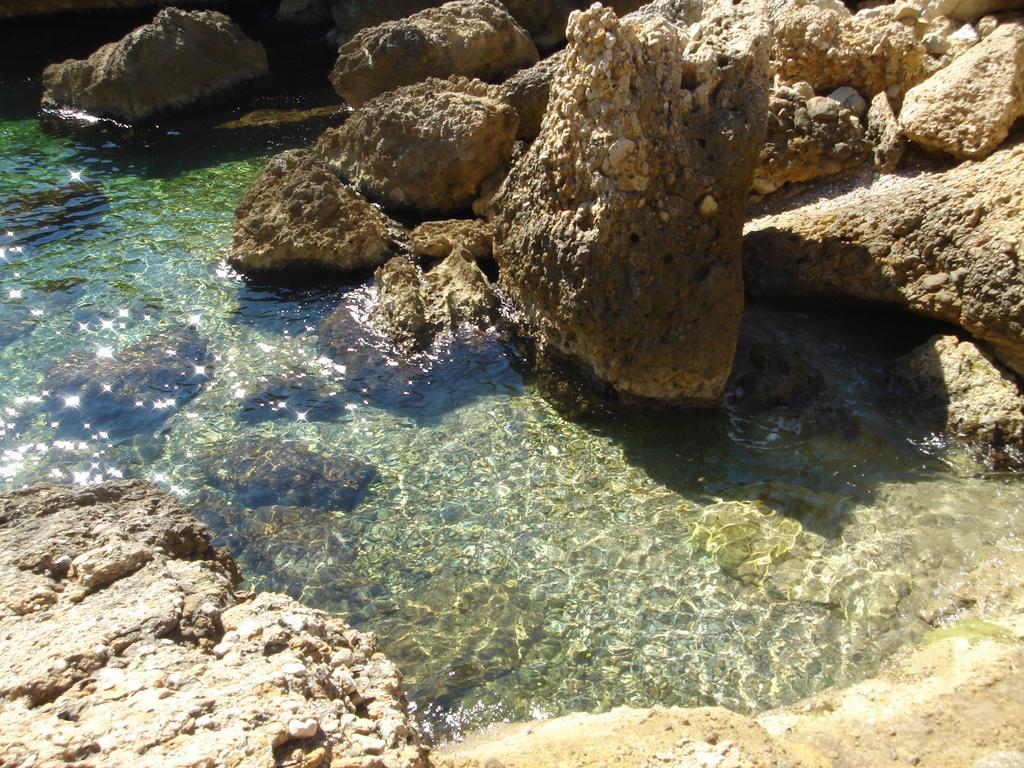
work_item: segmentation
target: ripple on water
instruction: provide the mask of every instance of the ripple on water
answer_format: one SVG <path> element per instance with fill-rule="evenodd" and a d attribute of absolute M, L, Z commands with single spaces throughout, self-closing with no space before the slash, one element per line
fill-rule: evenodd
<path fill-rule="evenodd" d="M 936 584 L 985 548 L 1024 529 L 1024 487 L 1016 476 L 988 474 L 928 435 L 920 434 L 878 401 L 881 371 L 892 353 L 885 339 L 864 330 L 862 322 L 793 315 L 765 319 L 814 355 L 825 394 L 813 409 L 754 408 L 735 401 L 721 413 L 643 416 L 599 410 L 575 421 L 560 414 L 523 375 L 519 352 L 500 341 L 458 340 L 406 365 L 383 354 L 363 324 L 373 287 L 276 288 L 245 282 L 224 266 L 234 207 L 267 158 L 267 146 L 181 161 L 157 147 L 150 163 L 40 132 L 34 120 L 0 123 L 0 208 L 10 223 L 0 236 L 0 482 L 11 487 L 45 478 L 84 483 L 125 474 L 152 478 L 192 502 L 242 564 L 251 584 L 287 592 L 377 632 L 403 670 L 425 726 L 438 739 L 487 722 L 627 704 L 722 704 L 744 710 L 775 705 L 870 671 L 879 659 L 919 631 L 914 615 Z M 89 388 L 127 362 L 144 359 L 127 380 L 137 399 L 126 405 Z M 190 327 L 189 344 L 163 344 L 159 334 Z M 86 378 L 57 381 L 53 372 L 73 369 Z M 283 460 L 253 464 L 251 456 L 283 453 Z M 82 184 L 68 180 L 68 169 L 84 169 Z M 174 390 L 173 408 L 154 408 Z"/>

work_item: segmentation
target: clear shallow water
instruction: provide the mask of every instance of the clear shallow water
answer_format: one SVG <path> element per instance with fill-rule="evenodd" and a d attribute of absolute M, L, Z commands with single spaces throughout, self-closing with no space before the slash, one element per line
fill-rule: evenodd
<path fill-rule="evenodd" d="M 809 417 L 732 406 L 721 413 L 567 419 L 536 391 L 515 348 L 495 341 L 439 355 L 443 363 L 387 389 L 356 366 L 324 357 L 315 333 L 322 318 L 341 303 L 364 315 L 374 289 L 362 283 L 315 289 L 261 287 L 243 282 L 223 264 L 235 206 L 269 155 L 290 142 L 226 140 L 209 150 L 206 137 L 185 133 L 124 145 L 118 135 L 87 139 L 44 134 L 35 119 L 11 117 L 0 126 L 0 488 L 47 480 L 83 483 L 118 476 L 149 477 L 194 504 L 239 559 L 254 587 L 282 590 L 380 633 L 387 653 L 401 666 L 425 727 L 438 739 L 490 721 L 632 704 L 719 704 L 746 709 L 775 705 L 870 672 L 881 657 L 921 631 L 914 615 L 935 585 L 997 541 L 1017 537 L 1024 528 L 1024 486 L 1016 476 L 992 474 L 906 423 L 878 399 L 883 367 L 899 346 L 879 323 L 814 315 L 763 316 L 813 351 L 844 421 L 813 428 Z M 47 371 L 70 355 L 116 363 L 147 337 L 190 325 L 207 344 L 209 356 L 179 377 L 180 390 L 143 392 L 135 408 L 111 423 L 73 390 L 47 389 Z M 374 470 L 368 486 L 334 508 L 243 505 L 238 447 L 260 439 L 297 446 L 337 464 L 351 457 Z M 694 532 L 722 521 L 753 522 L 764 535 L 785 537 L 792 556 L 746 582 L 726 574 Z M 304 467 L 283 468 L 271 481 L 283 487 L 308 483 Z M 803 531 L 776 525 L 781 515 L 800 522 Z"/>

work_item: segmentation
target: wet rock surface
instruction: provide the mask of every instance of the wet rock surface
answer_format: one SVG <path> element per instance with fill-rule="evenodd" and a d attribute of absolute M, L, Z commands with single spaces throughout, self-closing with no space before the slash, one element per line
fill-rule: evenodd
<path fill-rule="evenodd" d="M 802 205 L 799 199 L 784 213 L 765 216 L 748 223 L 743 245 L 746 283 L 752 296 L 835 295 L 894 304 L 923 315 L 957 324 L 991 346 L 996 357 L 1018 373 L 1024 373 L 1024 295 L 1018 263 L 1021 238 L 1022 164 L 1024 147 L 1018 142 L 977 163 L 965 163 L 950 170 L 882 177 L 867 186 L 855 187 L 835 197 Z"/>
<path fill-rule="evenodd" d="M 343 126 L 325 132 L 315 147 L 329 166 L 371 198 L 393 208 L 450 214 L 466 209 L 477 199 L 490 176 L 503 175 L 510 159 L 518 125 L 517 114 L 502 100 L 500 88 L 465 78 L 433 79 L 379 96 L 358 109 Z"/>
<path fill-rule="evenodd" d="M 242 440 L 208 454 L 199 460 L 209 484 L 226 491 L 237 503 L 253 508 L 275 505 L 349 511 L 362 501 L 378 474 L 375 468 L 357 459 L 341 455 L 324 456 L 297 444 L 264 438 Z"/>
<path fill-rule="evenodd" d="M 197 395 L 213 374 L 212 360 L 205 341 L 194 326 L 171 326 L 119 351 L 108 350 L 86 353 L 75 353 L 50 368 L 43 384 L 50 394 L 50 407 L 58 417 L 68 409 L 85 414 L 95 426 L 121 435 L 153 429 Z"/>
<path fill-rule="evenodd" d="M 832 98 L 815 96 L 808 83 L 802 83 L 794 88 L 783 86 L 773 89 L 769 100 L 766 142 L 761 151 L 753 182 L 753 191 L 762 194 L 773 192 L 787 183 L 808 181 L 835 175 L 862 166 L 871 151 L 858 115 Z"/>
<path fill-rule="evenodd" d="M 938 432 L 967 441 L 983 456 L 998 465 L 1020 465 L 1024 459 L 1024 397 L 1014 376 L 1000 366 L 973 343 L 948 335 L 934 337 L 896 362 L 892 373 L 893 385 L 900 400 L 914 413 Z"/>
<path fill-rule="evenodd" d="M 209 533 L 187 510 L 149 484 L 131 480 L 80 489 L 41 487 L 0 494 L 0 647 L 8 660 L 0 676 L 0 703 L 5 725 L 0 738 L 0 759 L 10 765 L 55 765 L 81 762 L 149 766 L 223 764 L 363 765 L 365 760 L 412 768 L 426 764 L 401 686 L 401 673 L 380 653 L 374 636 L 352 631 L 344 622 L 277 594 L 241 595 L 235 592 L 240 577 L 232 561 L 211 547 Z"/>
<path fill-rule="evenodd" d="M 516 164 L 494 201 L 495 249 L 502 284 L 529 335 L 553 355 L 569 359 L 624 398 L 690 405 L 709 405 L 718 402 L 732 361 L 742 305 L 738 251 L 744 204 L 763 130 L 767 93 L 767 33 L 759 15 L 712 4 L 702 11 L 703 39 L 690 41 L 681 22 L 697 22 L 671 6 L 657 6 L 620 20 L 608 9 L 594 8 L 572 18 L 566 57 L 557 76 L 540 136 Z M 667 98 L 663 81 L 684 84 Z"/>
<path fill-rule="evenodd" d="M 983 41 L 954 60 L 951 64 L 908 92 L 899 117 L 900 123 L 910 140 L 929 150 L 946 153 L 960 159 L 981 159 L 992 153 L 1005 139 L 1016 120 L 1024 114 L 1024 23 L 1009 22 L 1001 25 Z"/>
<path fill-rule="evenodd" d="M 537 61 L 538 54 L 534 43 L 503 6 L 494 0 L 454 0 L 436 8 L 430 8 L 408 17 L 362 30 L 341 48 L 330 79 L 335 89 L 352 107 L 358 107 L 384 92 L 432 78 L 462 76 L 487 80 L 499 79 Z"/>
<path fill-rule="evenodd" d="M 105 45 L 85 60 L 71 60 L 49 66 L 43 74 L 43 106 L 67 108 L 134 123 L 144 121 L 159 113 L 182 108 L 228 91 L 245 82 L 266 76 L 269 71 L 264 47 L 250 39 L 225 15 L 211 11 L 188 12 L 170 7 L 160 12 L 153 22 L 137 29 L 118 42 Z"/>
<path fill-rule="evenodd" d="M 293 149 L 273 158 L 236 210 L 233 240 L 228 262 L 244 272 L 279 272 L 286 270 L 358 271 L 374 269 L 396 253 L 405 237 L 404 230 L 355 191 L 343 185 L 315 154 Z"/>

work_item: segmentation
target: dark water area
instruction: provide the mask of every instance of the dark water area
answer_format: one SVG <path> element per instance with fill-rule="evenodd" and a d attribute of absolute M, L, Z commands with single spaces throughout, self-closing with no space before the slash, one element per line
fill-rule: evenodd
<path fill-rule="evenodd" d="M 759 408 L 732 397 L 721 411 L 646 414 L 588 400 L 570 380 L 533 373 L 523 347 L 506 338 L 461 337 L 442 343 L 412 364 L 396 364 L 365 327 L 375 290 L 371 279 L 282 286 L 244 280 L 225 265 L 234 209 L 272 153 L 306 144 L 339 113 L 277 128 L 217 128 L 255 109 L 303 109 L 334 104 L 315 37 L 305 47 L 277 39 L 278 81 L 245 102 L 133 131 L 111 124 L 56 124 L 38 119 L 39 71 L 48 60 L 85 54 L 140 22 L 133 15 L 95 18 L 81 28 L 37 23 L 0 27 L 0 489 L 42 481 L 84 483 L 125 476 L 149 478 L 195 507 L 239 560 L 252 587 L 279 590 L 378 632 L 387 653 L 401 668 L 425 729 L 438 740 L 489 722 L 632 704 L 719 704 L 745 710 L 776 705 L 870 673 L 886 655 L 923 631 L 916 614 L 935 586 L 1000 541 L 1017 541 L 1024 527 L 1024 486 L 1017 475 L 994 473 L 927 432 L 884 398 L 885 368 L 934 329 L 877 308 L 795 307 L 754 311 L 750 321 L 773 329 L 806 353 L 820 373 L 822 393 L 812 409 Z M 299 96 L 284 86 L 300 72 L 312 86 Z M 260 6 L 244 23 L 255 35 L 267 19 Z"/>

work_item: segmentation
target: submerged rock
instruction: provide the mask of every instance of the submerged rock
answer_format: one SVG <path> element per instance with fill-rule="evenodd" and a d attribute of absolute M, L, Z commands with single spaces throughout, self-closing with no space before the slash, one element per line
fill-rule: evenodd
<path fill-rule="evenodd" d="M 226 492 L 239 504 L 252 508 L 275 505 L 334 510 L 351 510 L 359 504 L 378 475 L 374 467 L 358 460 L 342 455 L 325 456 L 298 445 L 267 438 L 255 438 L 238 441 L 228 447 L 209 452 L 201 461 L 205 475 L 210 483 Z"/>
<path fill-rule="evenodd" d="M 303 371 L 295 371 L 257 382 L 255 386 L 256 392 L 242 400 L 240 417 L 243 422 L 254 423 L 281 419 L 311 422 L 332 422 L 341 419 L 345 413 L 345 402 L 338 387 L 316 379 L 313 374 Z"/>
<path fill-rule="evenodd" d="M 395 254 L 404 235 L 403 229 L 353 190 L 343 185 L 317 156 L 301 150 L 291 150 L 274 157 L 236 210 L 233 240 L 228 262 L 243 272 L 259 272 L 307 269 L 346 271 L 373 269 Z"/>
<path fill-rule="evenodd" d="M 241 595 L 235 592 L 241 580 L 234 562 L 211 546 L 210 532 L 173 499 L 147 483 L 132 481 L 75 489 L 42 487 L 0 494 L 0 650 L 6 660 L 0 673 L 0 705 L 4 713 L 0 757 L 5 764 L 55 765 L 83 761 L 115 765 L 161 766 L 209 763 L 216 756 L 237 755 L 244 763 L 339 764 L 340 760 L 385 760 L 397 768 L 423 768 L 426 757 L 401 687 L 401 674 L 380 652 L 374 637 L 351 630 L 342 620 L 308 608 L 281 594 Z"/>
<path fill-rule="evenodd" d="M 455 219 L 425 222 L 411 231 L 410 245 L 414 255 L 420 258 L 444 259 L 454 251 L 463 251 L 468 253 L 477 263 L 491 259 L 493 244 L 493 227 L 487 222 L 477 219 Z"/>
<path fill-rule="evenodd" d="M 195 326 L 178 326 L 156 333 L 120 351 L 108 353 L 81 352 L 70 355 L 47 372 L 43 387 L 51 393 L 50 405 L 57 415 L 80 412 L 96 427 L 105 427 L 116 434 L 131 434 L 155 428 L 199 393 L 212 374 L 212 359 Z"/>
<path fill-rule="evenodd" d="M 892 372 L 892 380 L 897 393 L 910 412 L 940 432 L 965 441 L 982 455 L 997 465 L 1024 463 L 1024 397 L 1013 375 L 994 362 L 973 343 L 947 335 L 933 337 L 896 363 Z"/>
<path fill-rule="evenodd" d="M 920 314 L 959 325 L 976 337 L 989 343 L 999 360 L 1024 375 L 1024 276 L 1019 268 L 1024 222 L 1019 215 L 1024 197 L 1024 145 L 1018 142 L 977 163 L 966 163 L 945 172 L 922 172 L 912 176 L 886 176 L 833 198 L 796 206 L 785 212 L 750 221 L 743 242 L 745 276 L 749 292 L 754 296 L 835 295 L 894 304 Z"/>
<path fill-rule="evenodd" d="M 201 100 L 224 93 L 243 83 L 269 74 L 268 65 L 262 45 L 249 39 L 227 16 L 216 12 L 185 11 L 169 8 L 160 12 L 152 22 L 135 30 L 119 41 L 102 47 L 85 60 L 70 60 L 47 67 L 43 74 L 43 106 L 79 110 L 99 116 L 111 117 L 133 123 L 143 121 L 159 113 L 192 105 Z"/>
<path fill-rule="evenodd" d="M 1024 115 L 1024 23 L 1006 22 L 983 41 L 955 59 L 951 64 L 908 92 L 899 116 L 900 123 L 910 140 L 927 149 L 946 153 L 960 159 L 980 159 L 986 157 L 1001 144 L 1018 118 Z"/>
<path fill-rule="evenodd" d="M 516 165 L 494 200 L 495 250 L 502 285 L 529 334 L 550 354 L 570 360 L 625 398 L 684 405 L 711 405 L 719 401 L 732 361 L 742 306 L 739 239 L 757 151 L 762 142 L 767 93 L 767 28 L 758 12 L 725 3 L 690 8 L 691 17 L 658 3 L 620 21 L 612 11 L 596 6 L 570 19 L 568 52 L 555 81 L 540 136 Z M 684 30 L 699 21 L 703 30 L 700 40 L 691 40 Z"/>
<path fill-rule="evenodd" d="M 787 183 L 809 181 L 835 175 L 864 165 L 871 151 L 858 116 L 833 98 L 815 96 L 807 83 L 801 83 L 799 88 L 781 86 L 773 89 L 769 100 L 766 142 L 761 151 L 753 182 L 753 191 L 762 194 L 770 193 Z"/>
<path fill-rule="evenodd" d="M 414 15 L 361 31 L 342 47 L 331 75 L 331 82 L 337 92 L 353 107 L 358 107 L 384 92 L 432 78 L 459 76 L 489 80 L 499 79 L 537 61 L 539 57 L 534 43 L 503 6 L 495 0 L 453 0 L 437 8 L 430 8 Z"/>
<path fill-rule="evenodd" d="M 326 131 L 317 142 L 317 151 L 332 168 L 370 197 L 390 207 L 441 213 L 454 213 L 469 207 L 479 196 L 490 176 L 503 175 L 511 158 L 518 122 L 515 112 L 502 100 L 500 87 L 465 78 L 432 79 L 379 96 L 358 109 L 342 126 Z"/>

